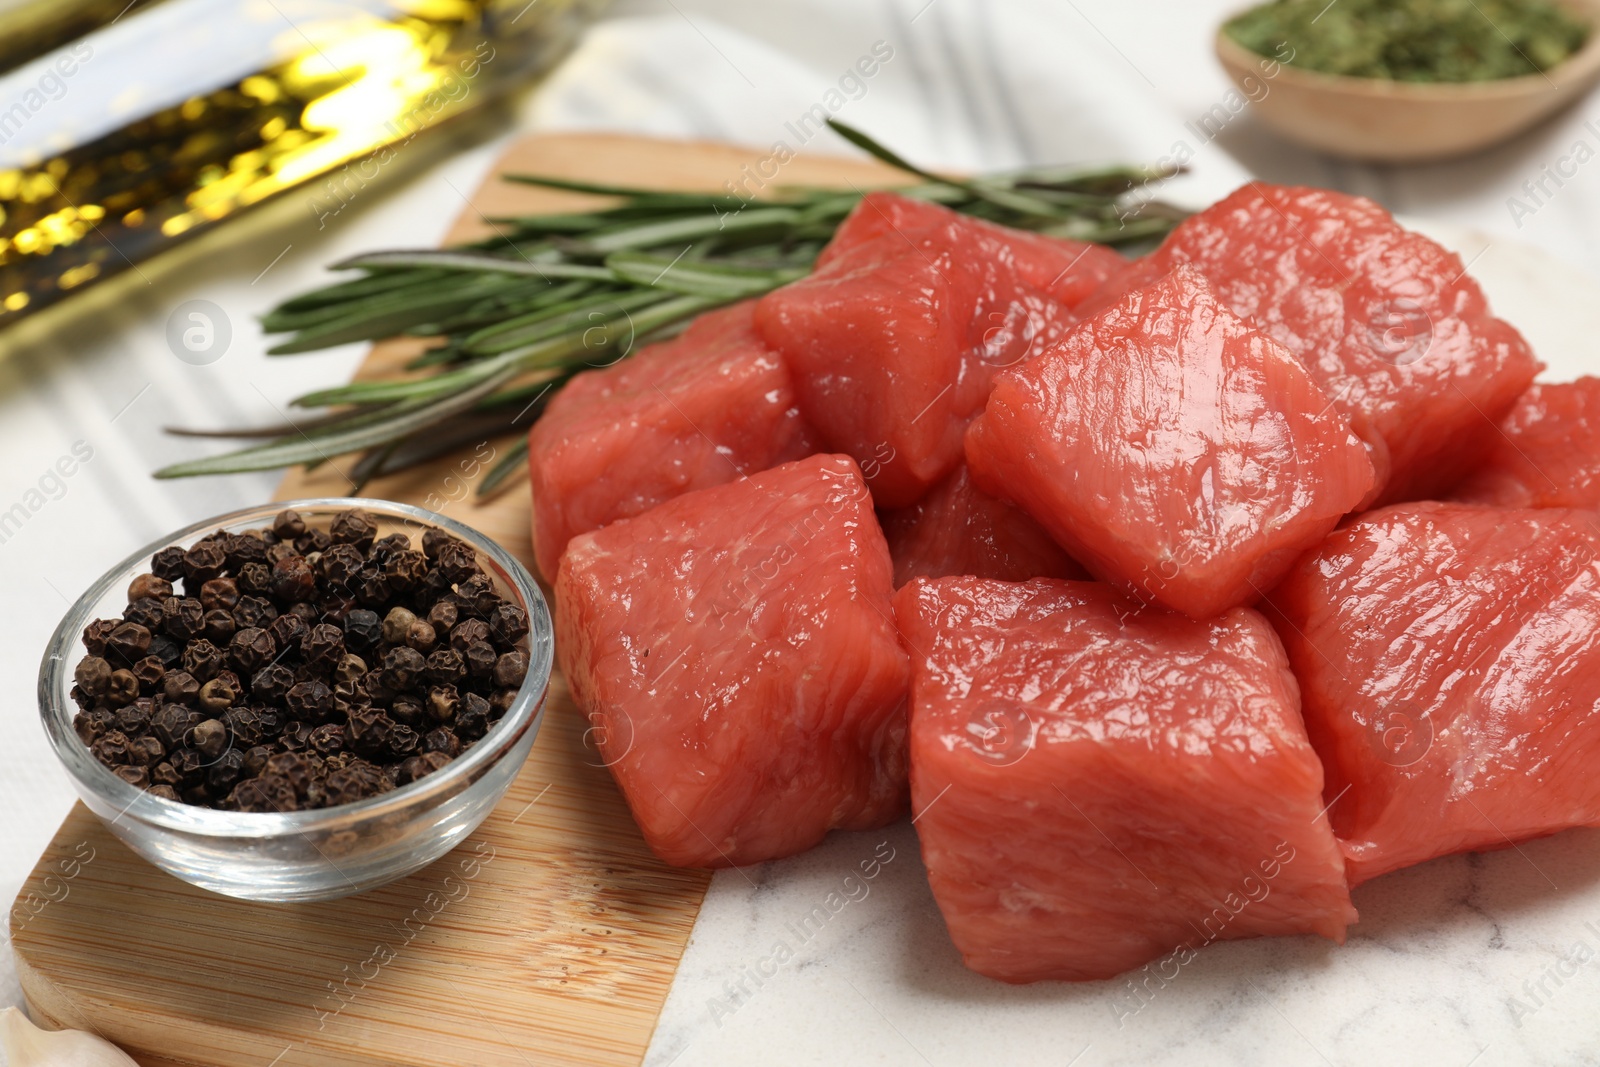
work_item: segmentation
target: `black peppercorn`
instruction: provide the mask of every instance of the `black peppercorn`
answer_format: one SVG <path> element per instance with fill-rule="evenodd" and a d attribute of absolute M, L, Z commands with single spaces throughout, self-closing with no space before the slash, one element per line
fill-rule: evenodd
<path fill-rule="evenodd" d="M 182 705 L 166 704 L 151 714 L 149 725 L 151 735 L 155 737 L 169 750 L 179 747 L 191 731 L 204 718 L 198 713 Z"/>
<path fill-rule="evenodd" d="M 413 728 L 405 724 L 395 723 L 390 733 L 388 749 L 383 755 L 385 761 L 390 762 L 406 758 L 416 753 L 421 745 L 421 735 Z"/>
<path fill-rule="evenodd" d="M 106 657 L 115 666 L 130 666 L 145 655 L 151 639 L 150 631 L 144 626 L 134 622 L 123 622 L 115 627 L 110 633 L 106 641 L 105 650 Z"/>
<path fill-rule="evenodd" d="M 288 783 L 297 797 L 304 798 L 312 782 L 324 773 L 324 760 L 311 752 L 287 752 L 273 755 L 267 761 L 263 774 L 281 779 Z"/>
<path fill-rule="evenodd" d="M 451 758 L 439 752 L 425 752 L 406 762 L 403 766 L 410 768 L 412 773 L 412 780 L 423 777 L 447 766 Z"/>
<path fill-rule="evenodd" d="M 413 550 L 410 537 L 404 533 L 396 531 L 379 538 L 374 542 L 369 551 L 369 556 L 374 559 L 382 561 L 386 560 L 396 552 Z"/>
<path fill-rule="evenodd" d="M 151 778 L 154 783 L 167 786 L 178 786 L 182 779 L 169 761 L 160 761 L 151 770 Z"/>
<path fill-rule="evenodd" d="M 228 731 L 221 721 L 211 718 L 202 721 L 192 728 L 186 740 L 187 746 L 192 749 L 209 762 L 215 759 L 225 750 L 228 743 Z"/>
<path fill-rule="evenodd" d="M 422 739 L 421 744 L 423 752 L 438 752 L 450 757 L 458 756 L 462 750 L 460 739 L 450 729 L 441 726 L 429 731 Z"/>
<path fill-rule="evenodd" d="M 422 554 L 409 548 L 402 548 L 387 555 L 383 561 L 383 571 L 391 587 L 399 592 L 408 592 L 417 586 L 426 576 L 429 569 L 427 560 Z"/>
<path fill-rule="evenodd" d="M 357 712 L 350 716 L 346 734 L 350 748 L 360 755 L 375 758 L 382 757 L 388 753 L 392 734 L 397 724 L 379 709 L 368 708 Z"/>
<path fill-rule="evenodd" d="M 163 680 L 163 695 L 168 702 L 176 704 L 192 704 L 198 697 L 200 683 L 186 671 L 168 671 Z"/>
<path fill-rule="evenodd" d="M 287 752 L 296 752 L 305 750 L 312 728 L 309 724 L 297 720 L 286 725 L 279 739 L 279 745 Z"/>
<path fill-rule="evenodd" d="M 203 583 L 200 592 L 201 602 L 207 611 L 220 609 L 230 612 L 237 606 L 240 595 L 235 579 L 227 577 L 218 577 Z"/>
<path fill-rule="evenodd" d="M 435 630 L 437 635 L 446 635 L 456 624 L 459 618 L 459 609 L 452 593 L 434 603 L 428 612 L 427 621 Z"/>
<path fill-rule="evenodd" d="M 227 645 L 238 628 L 230 611 L 219 608 L 205 612 L 203 633 L 206 639 L 219 646 Z"/>
<path fill-rule="evenodd" d="M 175 790 L 168 785 L 164 784 L 154 784 L 147 787 L 147 791 L 151 796 L 158 797 L 162 799 L 175 802 L 179 801 L 179 796 Z"/>
<path fill-rule="evenodd" d="M 380 607 L 388 603 L 394 595 L 388 580 L 380 571 L 365 569 L 356 577 L 353 588 L 359 602 L 370 607 Z"/>
<path fill-rule="evenodd" d="M 302 555 L 290 555 L 279 559 L 273 566 L 269 586 L 272 595 L 280 600 L 288 602 L 303 602 L 312 598 L 316 591 L 316 579 L 310 564 Z"/>
<path fill-rule="evenodd" d="M 205 624 L 205 609 L 197 598 L 168 597 L 163 602 L 162 631 L 177 642 L 187 642 L 197 637 L 203 632 Z"/>
<path fill-rule="evenodd" d="M 416 615 L 404 606 L 397 606 L 390 609 L 383 619 L 381 626 L 382 641 L 394 645 L 406 643 L 408 632 L 417 619 Z"/>
<path fill-rule="evenodd" d="M 118 669 L 110 675 L 104 695 L 105 701 L 112 706 L 119 706 L 135 699 L 139 695 L 140 686 L 136 677 L 129 669 Z"/>
<path fill-rule="evenodd" d="M 220 575 L 226 566 L 226 555 L 224 546 L 217 540 L 204 540 L 192 547 L 184 556 L 183 565 L 185 590 L 192 593 L 199 590 L 207 581 Z"/>
<path fill-rule="evenodd" d="M 130 742 L 126 735 L 114 729 L 102 736 L 91 745 L 91 753 L 105 766 L 114 766 L 128 763 L 131 757 Z"/>
<path fill-rule="evenodd" d="M 456 682 L 466 675 L 466 660 L 460 652 L 451 648 L 441 648 L 431 653 L 426 660 L 425 675 L 426 679 L 435 684 L 448 684 Z"/>
<path fill-rule="evenodd" d="M 135 704 L 126 704 L 115 711 L 115 728 L 131 738 L 144 732 L 149 727 L 151 720 L 151 709 Z"/>
<path fill-rule="evenodd" d="M 128 589 L 127 598 L 130 603 L 147 598 L 153 598 L 159 601 L 174 594 L 171 581 L 148 572 L 133 579 Z"/>
<path fill-rule="evenodd" d="M 463 542 L 453 540 L 439 547 L 436 558 L 438 568 L 450 582 L 459 584 L 467 581 L 474 576 L 480 574 L 480 567 L 475 550 Z"/>
<path fill-rule="evenodd" d="M 251 679 L 251 695 L 258 700 L 277 703 L 282 702 L 289 690 L 295 683 L 294 673 L 288 668 L 280 664 L 272 664 L 258 671 Z"/>
<path fill-rule="evenodd" d="M 182 647 L 175 641 L 164 634 L 158 634 L 153 636 L 147 651 L 148 656 L 153 657 L 162 664 L 164 669 L 172 669 L 181 663 Z"/>
<path fill-rule="evenodd" d="M 273 748 L 269 745 L 255 745 L 244 752 L 240 769 L 242 777 L 255 777 L 263 772 L 269 760 L 274 754 Z"/>
<path fill-rule="evenodd" d="M 454 720 L 460 701 L 456 687 L 452 685 L 434 686 L 429 690 L 426 705 L 429 714 L 436 722 L 448 724 Z"/>
<path fill-rule="evenodd" d="M 415 650 L 407 646 L 401 645 L 386 652 L 383 658 L 384 669 L 389 672 L 389 681 L 396 690 L 404 691 L 415 686 L 426 664 L 424 657 Z"/>
<path fill-rule="evenodd" d="M 503 602 L 497 592 L 492 581 L 485 575 L 477 574 L 456 586 L 456 598 L 461 610 L 467 615 L 484 620 Z"/>
<path fill-rule="evenodd" d="M 91 656 L 81 661 L 75 669 L 74 675 L 75 683 L 91 696 L 99 696 L 105 693 L 113 670 L 108 661 L 101 657 Z"/>
<path fill-rule="evenodd" d="M 202 638 L 191 643 L 185 650 L 182 661 L 183 669 L 201 683 L 209 681 L 223 669 L 225 662 L 224 653 L 207 639 Z"/>
<path fill-rule="evenodd" d="M 499 688 L 519 688 L 526 676 L 528 665 L 527 653 L 515 650 L 500 655 L 496 661 L 493 671 L 492 678 L 494 685 Z"/>
<path fill-rule="evenodd" d="M 470 644 L 463 653 L 468 675 L 475 679 L 486 679 L 492 675 L 498 658 L 494 649 L 489 643 L 480 641 Z"/>
<path fill-rule="evenodd" d="M 285 698 L 285 706 L 290 714 L 311 723 L 320 723 L 325 721 L 333 711 L 333 690 L 320 680 L 311 680 L 298 683 L 289 689 Z"/>
<path fill-rule="evenodd" d="M 302 555 L 320 554 L 332 546 L 333 542 L 328 532 L 320 529 L 310 529 L 294 541 L 294 548 Z"/>
<path fill-rule="evenodd" d="M 154 656 L 147 656 L 132 666 L 131 672 L 138 682 L 141 693 L 152 694 L 160 690 L 165 674 L 165 668 L 160 659 Z"/>
<path fill-rule="evenodd" d="M 422 654 L 427 654 L 434 648 L 437 642 L 437 634 L 432 625 L 423 620 L 416 620 L 408 629 L 405 638 L 405 644 Z"/>
<path fill-rule="evenodd" d="M 347 653 L 339 661 L 332 673 L 332 677 L 336 684 L 352 684 L 360 680 L 368 671 L 367 665 L 361 657 Z"/>
<path fill-rule="evenodd" d="M 465 744 L 481 739 L 487 731 L 491 709 L 488 701 L 479 694 L 468 692 L 461 698 L 453 730 Z"/>
<path fill-rule="evenodd" d="M 186 785 L 194 785 L 203 773 L 210 760 L 192 747 L 176 747 L 169 753 L 168 760 L 179 780 Z"/>
<path fill-rule="evenodd" d="M 159 629 L 163 620 L 162 602 L 150 597 L 130 603 L 123 611 L 123 619 L 127 622 L 135 623 L 153 632 Z"/>
<path fill-rule="evenodd" d="M 254 708 L 247 706 L 230 708 L 222 714 L 221 720 L 228 729 L 233 747 L 237 749 L 248 749 L 262 744 L 267 738 Z"/>
<path fill-rule="evenodd" d="M 152 736 L 144 736 L 133 739 L 130 743 L 130 761 L 134 764 L 146 767 L 152 767 L 160 761 L 166 755 L 165 748 L 159 740 Z"/>
<path fill-rule="evenodd" d="M 412 588 L 411 595 L 419 607 L 429 607 L 443 598 L 453 596 L 453 585 L 440 570 L 434 569 L 427 572 L 423 579 Z"/>
<path fill-rule="evenodd" d="M 155 553 L 151 563 L 151 574 L 170 583 L 182 580 L 185 576 L 184 563 L 185 551 L 179 546 L 169 546 Z"/>
<path fill-rule="evenodd" d="M 319 557 L 317 568 L 324 582 L 333 589 L 349 589 L 366 564 L 366 560 L 360 549 L 350 544 L 335 544 Z"/>
<path fill-rule="evenodd" d="M 375 646 L 381 639 L 381 620 L 375 612 L 364 608 L 359 608 L 349 612 L 343 621 L 343 630 L 346 642 L 354 652 L 362 653 Z"/>
<path fill-rule="evenodd" d="M 393 699 L 389 708 L 389 716 L 400 724 L 415 727 L 423 724 L 425 712 L 423 702 L 418 696 L 411 694 L 400 694 Z"/>
<path fill-rule="evenodd" d="M 120 623 L 116 620 L 97 620 L 87 625 L 82 635 L 82 641 L 91 656 L 103 656 L 107 649 L 109 636 Z"/>
<path fill-rule="evenodd" d="M 345 654 L 345 633 L 337 626 L 327 623 L 319 623 L 311 628 L 301 640 L 300 649 L 308 668 L 319 673 L 331 674 Z"/>
<path fill-rule="evenodd" d="M 316 727 L 309 734 L 307 744 L 309 748 L 322 755 L 328 755 L 343 751 L 346 745 L 346 727 L 336 723 L 327 723 Z"/>
<path fill-rule="evenodd" d="M 451 647 L 464 652 L 471 644 L 479 642 L 487 642 L 491 639 L 488 624 L 481 620 L 468 618 L 461 621 L 451 630 L 450 641 Z"/>
<path fill-rule="evenodd" d="M 255 596 L 247 595 L 241 597 L 233 610 L 233 616 L 238 629 L 264 628 L 277 618 L 278 613 L 269 600 Z"/>
<path fill-rule="evenodd" d="M 265 596 L 270 592 L 271 569 L 264 561 L 247 563 L 240 568 L 237 579 L 238 587 L 242 595 Z"/>
<path fill-rule="evenodd" d="M 332 772 L 324 779 L 314 784 L 308 798 L 317 807 L 330 807 L 354 802 L 389 791 L 393 788 L 393 783 L 380 769 L 368 762 L 361 761 Z"/>
<path fill-rule="evenodd" d="M 307 527 L 302 517 L 295 511 L 291 509 L 285 509 L 276 515 L 271 527 L 272 532 L 279 538 L 285 540 L 291 540 L 300 536 L 305 533 Z"/>
<path fill-rule="evenodd" d="M 244 760 L 243 753 L 236 749 L 229 749 L 221 754 L 206 770 L 206 784 L 214 794 L 223 795 L 230 791 L 240 779 Z"/>
<path fill-rule="evenodd" d="M 235 785 L 227 800 L 230 807 L 242 812 L 286 812 L 298 810 L 300 805 L 293 789 L 283 778 L 270 775 L 244 779 Z"/>
<path fill-rule="evenodd" d="M 377 534 L 377 523 L 371 514 L 361 509 L 348 509 L 335 516 L 329 527 L 329 535 L 335 543 L 353 545 L 364 552 L 372 546 Z"/>
<path fill-rule="evenodd" d="M 500 648 L 507 648 L 515 644 L 529 633 L 529 623 L 527 613 L 519 606 L 502 600 L 487 616 L 491 637 Z"/>
<path fill-rule="evenodd" d="M 84 743 L 90 745 L 114 729 L 115 713 L 103 708 L 82 712 L 74 718 L 74 730 Z"/>
<path fill-rule="evenodd" d="M 279 615 L 266 628 L 276 647 L 280 649 L 298 648 L 309 628 L 305 619 L 293 611 Z"/>
<path fill-rule="evenodd" d="M 248 628 L 237 631 L 230 642 L 229 651 L 231 661 L 238 670 L 247 675 L 253 675 L 272 662 L 277 650 L 272 637 L 265 630 L 258 628 Z"/>
<path fill-rule="evenodd" d="M 140 765 L 120 765 L 112 768 L 113 772 L 121 779 L 129 784 L 142 789 L 147 788 L 150 784 L 150 773 L 147 767 Z"/>
<path fill-rule="evenodd" d="M 422 550 L 426 558 L 430 560 L 436 560 L 441 549 L 448 544 L 460 544 L 459 540 L 445 531 L 437 529 L 429 529 L 423 532 L 421 542 Z"/>
<path fill-rule="evenodd" d="M 518 690 L 509 688 L 495 691 L 489 699 L 489 718 L 491 722 L 496 722 L 507 713 L 516 701 Z"/>
<path fill-rule="evenodd" d="M 370 700 L 366 692 L 364 679 L 349 683 L 338 683 L 333 688 L 332 708 L 333 712 L 331 717 L 335 720 L 346 719 L 349 715 L 362 708 L 369 706 Z"/>

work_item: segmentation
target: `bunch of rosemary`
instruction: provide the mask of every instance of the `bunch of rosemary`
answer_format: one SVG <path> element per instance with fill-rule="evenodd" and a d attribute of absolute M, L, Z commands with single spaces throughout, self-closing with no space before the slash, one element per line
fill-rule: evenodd
<path fill-rule="evenodd" d="M 447 250 L 375 252 L 333 265 L 361 276 L 294 297 L 264 316 L 265 331 L 290 335 L 270 350 L 272 354 L 301 353 L 344 343 L 406 335 L 442 339 L 408 366 L 424 374 L 348 384 L 300 396 L 296 407 L 333 409 L 317 418 L 270 429 L 179 432 L 195 436 L 268 437 L 264 443 L 164 468 L 155 477 L 172 478 L 319 464 L 341 454 L 363 452 L 349 474 L 358 492 L 370 479 L 531 424 L 555 390 L 578 371 L 620 359 L 640 343 L 669 334 L 703 311 L 768 292 L 807 273 L 820 249 L 863 195 L 861 190 L 791 188 L 774 200 L 751 203 L 733 195 L 656 191 L 511 174 L 508 180 L 561 190 L 617 197 L 616 205 L 598 210 L 492 220 L 495 238 Z M 909 163 L 851 127 L 829 120 L 837 132 L 872 155 L 921 180 L 897 191 L 1005 225 L 1086 241 L 1122 244 L 1159 237 L 1184 216 L 1175 208 L 1131 193 L 1174 172 L 1126 166 L 1092 170 L 1038 169 L 966 179 L 934 175 Z M 526 439 L 504 452 L 478 484 L 479 496 L 492 492 L 526 460 Z"/>

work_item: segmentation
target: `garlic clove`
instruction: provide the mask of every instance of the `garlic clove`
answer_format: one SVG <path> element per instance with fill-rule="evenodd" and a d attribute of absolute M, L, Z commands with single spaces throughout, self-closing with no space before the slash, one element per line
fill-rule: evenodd
<path fill-rule="evenodd" d="M 111 1043 L 89 1032 L 74 1030 L 46 1031 L 37 1027 L 19 1010 L 13 1007 L 0 1008 L 0 1050 L 4 1051 L 8 1067 L 139 1067 L 135 1061 Z"/>

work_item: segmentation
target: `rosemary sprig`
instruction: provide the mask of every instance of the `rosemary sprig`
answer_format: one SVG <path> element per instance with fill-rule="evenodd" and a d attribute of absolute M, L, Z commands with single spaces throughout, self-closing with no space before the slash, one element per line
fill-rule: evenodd
<path fill-rule="evenodd" d="M 160 479 L 319 464 L 344 453 L 363 452 L 349 472 L 357 490 L 369 480 L 532 424 L 553 392 L 579 371 L 623 358 L 642 343 L 668 335 L 705 310 L 762 294 L 803 276 L 861 194 L 834 189 L 788 188 L 771 200 L 751 203 L 733 195 L 660 191 L 531 175 L 507 175 L 507 180 L 564 191 L 616 198 L 613 205 L 591 210 L 497 219 L 494 238 L 445 250 L 393 250 L 360 255 L 332 266 L 360 276 L 293 297 L 263 316 L 264 331 L 288 335 L 269 351 L 275 355 L 302 353 L 355 341 L 410 335 L 437 338 L 437 343 L 409 364 L 407 376 L 320 389 L 293 401 L 299 407 L 324 410 L 285 427 L 183 433 L 266 440 L 226 453 L 167 466 L 155 473 Z M 1176 173 L 1132 166 L 1082 170 L 1051 167 L 965 178 L 937 174 L 914 165 L 848 125 L 829 120 L 833 129 L 866 152 L 921 181 L 896 190 L 986 220 L 1049 234 L 1120 245 L 1162 236 L 1184 215 L 1172 206 L 1127 194 Z M 480 497 L 504 486 L 526 458 L 526 440 L 504 449 L 477 486 Z"/>

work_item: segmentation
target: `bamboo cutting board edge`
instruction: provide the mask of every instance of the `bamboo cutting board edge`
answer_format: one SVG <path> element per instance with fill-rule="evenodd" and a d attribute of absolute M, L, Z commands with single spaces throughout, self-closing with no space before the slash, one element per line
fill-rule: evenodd
<path fill-rule="evenodd" d="M 144 1067 L 338 1067 L 557 1064 L 585 1067 L 637 1064 L 642 1060 L 709 881 L 708 873 L 670 868 L 651 857 L 610 779 L 584 744 L 581 719 L 557 674 L 534 752 L 502 804 L 462 847 L 415 876 L 357 897 L 318 904 L 275 906 L 233 901 L 190 887 L 156 870 L 121 845 L 80 803 L 69 815 L 18 895 L 39 894 L 75 849 L 95 849 L 62 896 L 33 914 L 12 936 L 19 982 L 38 1021 L 96 1031 L 127 1048 Z M 770 191 L 783 183 L 848 186 L 896 184 L 905 177 L 876 163 L 832 157 L 795 157 L 764 182 L 758 172 L 769 152 L 714 143 L 657 141 L 612 133 L 527 136 L 512 143 L 460 215 L 447 240 L 472 240 L 491 233 L 493 216 L 582 206 L 591 199 L 497 180 L 496 173 L 519 172 L 678 189 Z M 483 530 L 531 565 L 531 506 L 525 481 L 483 506 L 465 500 L 472 463 L 502 439 L 371 483 L 365 495 L 421 503 Z M 327 990 L 353 964 L 371 971 L 375 940 L 390 937 L 448 869 L 484 847 L 495 850 L 460 900 L 440 912 L 346 1002 Z M 344 495 L 343 461 L 285 477 L 276 498 Z M 376 345 L 356 377 L 391 374 L 421 343 L 402 340 Z"/>

